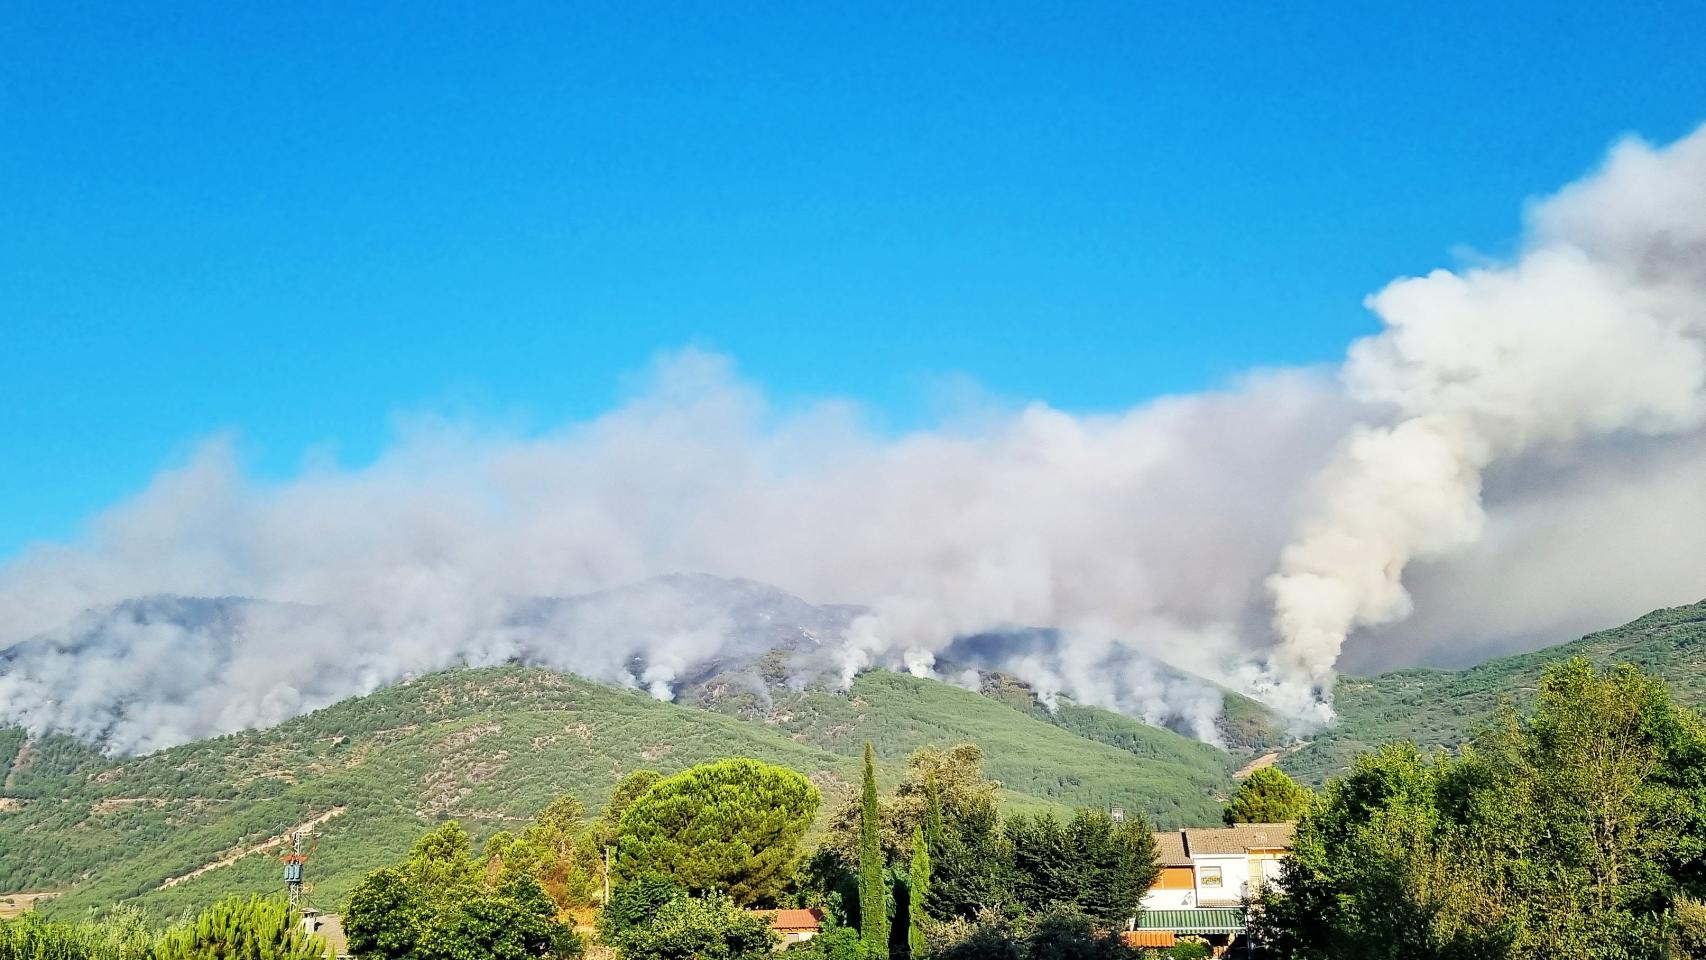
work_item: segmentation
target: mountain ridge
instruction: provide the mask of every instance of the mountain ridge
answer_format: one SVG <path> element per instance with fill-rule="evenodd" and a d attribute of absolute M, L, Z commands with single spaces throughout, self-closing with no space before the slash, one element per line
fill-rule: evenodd
<path fill-rule="evenodd" d="M 444 817 L 464 820 L 478 837 L 525 819 L 560 792 L 573 792 L 595 810 L 620 775 L 643 766 L 667 771 L 732 755 L 752 756 L 801 770 L 826 792 L 825 814 L 852 791 L 863 742 L 876 745 L 881 777 L 892 783 L 911 749 L 968 741 L 981 744 L 1011 810 L 1121 806 L 1167 827 L 1215 821 L 1236 769 L 1260 750 L 1280 753 L 1278 765 L 1307 783 L 1320 783 L 1360 751 L 1399 737 L 1446 748 L 1465 741 L 1507 700 L 1521 706 L 1548 665 L 1579 654 L 1600 665 L 1628 662 L 1668 681 L 1680 702 L 1706 706 L 1706 602 L 1668 608 L 1561 645 L 1456 670 L 1413 669 L 1338 680 L 1339 720 L 1306 740 L 1288 745 L 1262 706 L 1231 693 L 1225 699 L 1227 750 L 1068 698 L 1045 698 L 1013 676 L 983 672 L 974 689 L 882 669 L 860 674 L 846 691 L 791 683 L 786 649 L 770 649 L 756 659 L 730 658 L 683 680 L 670 703 L 636 690 L 532 665 L 464 666 L 413 677 L 269 726 L 210 737 L 137 756 L 111 757 L 70 736 L 0 728 L 0 892 L 52 890 L 62 895 L 42 908 L 57 913 L 132 901 L 169 912 L 203 904 L 224 893 L 277 887 L 271 842 L 289 828 L 319 818 L 324 839 L 312 871 L 324 902 L 337 903 L 365 868 L 399 856 L 411 838 Z M 776 629 L 803 644 L 811 640 L 784 622 Z"/>

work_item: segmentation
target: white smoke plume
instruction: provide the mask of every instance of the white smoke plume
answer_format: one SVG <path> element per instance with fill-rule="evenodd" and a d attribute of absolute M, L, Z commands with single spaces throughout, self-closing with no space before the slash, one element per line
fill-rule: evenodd
<path fill-rule="evenodd" d="M 1342 373 L 1350 398 L 1395 413 L 1396 422 L 1355 427 L 1315 485 L 1315 502 L 1269 583 L 1280 644 L 1274 663 L 1281 678 L 1326 689 L 1342 646 L 1353 629 L 1405 618 L 1413 607 L 1401 577 L 1411 561 L 1445 556 L 1480 539 L 1487 521 L 1481 498 L 1487 468 L 1542 447 L 1563 447 L 1622 432 L 1665 435 L 1694 430 L 1706 414 L 1706 133 L 1705 129 L 1662 151 L 1632 139 L 1615 148 L 1603 170 L 1533 207 L 1527 246 L 1510 265 L 1396 281 L 1368 301 L 1387 329 L 1353 346 Z"/>
<path fill-rule="evenodd" d="M 517 621 L 532 598 L 581 595 L 683 572 L 769 582 L 816 603 L 851 601 L 872 609 L 855 632 L 868 663 L 904 667 L 910 651 L 932 655 L 962 635 L 1012 626 L 1053 625 L 1075 640 L 1056 653 L 1059 691 L 1173 720 L 1211 738 L 1214 691 L 1199 684 L 1171 718 L 1152 693 L 1179 684 L 1133 664 L 1120 691 L 1090 665 L 1107 656 L 1109 639 L 1208 676 L 1247 656 L 1238 624 L 1287 531 L 1282 490 L 1297 487 L 1344 429 L 1344 414 L 1326 379 L 1301 372 L 1255 377 L 1224 392 L 1157 401 L 1119 415 L 1077 418 L 1039 405 L 967 416 L 968 423 L 889 439 L 865 429 L 845 404 L 779 412 L 720 357 L 691 351 L 662 359 L 640 394 L 601 418 L 534 438 L 494 437 L 456 425 L 417 424 L 376 465 L 356 470 L 317 469 L 283 485 L 246 479 L 229 444 L 218 440 L 95 523 L 85 543 L 37 546 L 0 572 L 0 714 L 39 729 L 64 730 L 134 751 L 243 726 L 267 723 L 414 674 L 459 663 L 538 662 L 669 696 L 682 676 L 741 642 L 719 607 L 666 588 Z M 225 631 L 76 619 L 119 600 L 160 595 L 260 598 L 287 606 L 238 611 Z"/>
<path fill-rule="evenodd" d="M 217 439 L 96 520 L 76 543 L 34 545 L 0 570 L 0 718 L 137 752 L 287 717 L 425 671 L 461 663 L 538 662 L 668 697 L 706 665 L 773 640 L 755 627 L 781 599 L 737 583 L 733 600 L 669 575 L 701 573 L 773 584 L 814 604 L 787 615 L 810 628 L 788 641 L 833 676 L 877 664 L 961 678 L 967 665 L 1004 667 L 1048 695 L 1067 695 L 1212 737 L 1219 692 L 1181 670 L 1305 711 L 1331 677 L 1342 647 L 1364 670 L 1537 645 L 1706 593 L 1706 553 L 1681 546 L 1706 535 L 1706 513 L 1688 480 L 1706 480 L 1706 435 L 1702 431 L 1701 270 L 1706 261 L 1706 130 L 1665 149 L 1623 143 L 1601 171 L 1533 208 L 1531 238 L 1513 264 L 1398 281 L 1370 301 L 1389 329 L 1354 347 L 1339 379 L 1317 370 L 1259 371 L 1217 391 L 1153 400 L 1116 414 L 1073 415 L 1042 405 L 985 408 L 897 437 L 869 428 L 850 403 L 779 409 L 719 355 L 688 350 L 661 358 L 635 395 L 599 418 L 525 436 L 473 424 L 413 420 L 377 462 L 360 468 L 310 467 L 286 483 L 248 477 L 229 442 Z M 973 642 L 1027 627 L 1055 628 L 1046 645 Z M 731 612 L 760 593 L 762 614 Z M 1663 568 L 1638 577 L 1643 558 L 1662 558 Z M 172 601 L 168 596 L 265 601 Z"/>

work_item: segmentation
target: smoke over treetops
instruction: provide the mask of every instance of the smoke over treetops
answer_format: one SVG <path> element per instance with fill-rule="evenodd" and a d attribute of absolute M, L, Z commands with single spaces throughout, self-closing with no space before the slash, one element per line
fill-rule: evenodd
<path fill-rule="evenodd" d="M 253 480 L 219 439 L 95 521 L 81 543 L 36 545 L 0 570 L 0 718 L 141 750 L 283 718 L 427 669 L 521 658 L 645 688 L 664 697 L 712 660 L 750 655 L 755 640 L 793 644 L 804 682 L 885 664 L 954 678 L 966 666 L 1000 668 L 1056 693 L 1211 735 L 1219 692 L 1179 671 L 1252 693 L 1296 715 L 1314 714 L 1341 660 L 1359 668 L 1454 660 L 1524 646 L 1705 592 L 1706 386 L 1706 128 L 1664 149 L 1625 141 L 1598 172 L 1531 207 L 1527 241 L 1511 263 L 1399 280 L 1369 299 L 1384 331 L 1352 346 L 1341 371 L 1266 370 L 1217 391 L 1154 400 L 1117 414 L 1074 416 L 1038 403 L 894 436 L 871 430 L 845 402 L 780 410 L 720 356 L 688 350 L 659 360 L 639 394 L 603 416 L 525 437 L 459 424 L 414 424 L 370 467 L 309 469 L 285 484 Z M 751 579 L 786 590 L 755 607 L 663 576 L 682 572 Z M 163 596 L 256 598 L 252 601 L 147 601 L 113 605 Z M 759 628 L 767 616 L 788 622 L 784 637 Z"/>

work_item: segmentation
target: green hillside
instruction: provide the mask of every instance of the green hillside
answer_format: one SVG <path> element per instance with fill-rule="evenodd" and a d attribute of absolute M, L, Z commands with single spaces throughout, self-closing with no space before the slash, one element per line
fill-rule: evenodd
<path fill-rule="evenodd" d="M 1702 603 L 1656 611 L 1626 625 L 1532 653 L 1496 659 L 1459 671 L 1412 669 L 1367 678 L 1342 676 L 1335 687 L 1336 724 L 1312 738 L 1308 745 L 1281 758 L 1280 766 L 1298 779 L 1317 784 L 1346 766 L 1355 754 L 1391 740 L 1410 739 L 1428 747 L 1459 745 L 1492 720 L 1502 700 L 1525 708 L 1533 698 L 1538 680 L 1548 665 L 1579 655 L 1600 666 L 1628 663 L 1667 682 L 1679 702 L 1706 707 L 1706 600 Z"/>
<path fill-rule="evenodd" d="M 1064 704 L 1054 715 L 1031 702 L 998 699 L 939 682 L 878 670 L 858 676 L 847 695 L 818 689 L 771 694 L 766 701 L 748 692 L 707 690 L 698 697 L 698 705 L 779 729 L 795 740 L 853 758 L 869 739 L 881 757 L 898 760 L 918 746 L 973 741 L 985 748 L 987 773 L 1004 783 L 1016 802 L 1103 807 L 1118 804 L 1135 814 L 1141 812 L 1165 827 L 1215 821 L 1236 765 L 1228 754 L 1209 745 L 1102 709 Z"/>
<path fill-rule="evenodd" d="M 560 792 L 573 792 L 596 810 L 618 778 L 641 766 L 667 771 L 726 756 L 753 756 L 806 772 L 829 795 L 826 811 L 851 790 L 863 741 L 876 743 L 887 780 L 897 778 L 903 756 L 920 745 L 978 741 L 1017 807 L 1118 804 L 1153 814 L 1165 825 L 1212 821 L 1229 783 L 1230 760 L 1214 749 L 1107 713 L 1104 723 L 1136 727 L 1147 747 L 1131 750 L 1090 739 L 988 698 L 937 682 L 883 673 L 863 675 L 848 696 L 821 691 L 790 694 L 763 715 L 730 716 L 542 670 L 508 667 L 445 672 L 346 701 L 267 730 L 216 738 L 111 763 L 69 740 L 26 741 L 16 730 L 0 733 L 5 786 L 0 811 L 0 891 L 65 890 L 46 910 L 63 913 L 135 899 L 169 914 L 236 890 L 278 888 L 277 848 L 265 846 L 297 825 L 318 821 L 321 842 L 311 864 L 314 901 L 337 905 L 365 869 L 401 856 L 410 840 L 436 820 L 455 817 L 480 836 L 525 819 Z"/>
<path fill-rule="evenodd" d="M 337 905 L 366 868 L 399 857 L 411 839 L 436 820 L 457 817 L 479 837 L 525 819 L 559 793 L 573 792 L 595 810 L 621 775 L 644 766 L 667 772 L 726 756 L 753 756 L 806 772 L 828 795 L 826 814 L 851 790 L 863 742 L 875 743 L 885 780 L 897 779 L 904 757 L 916 747 L 973 741 L 985 748 L 988 773 L 1005 783 L 1010 809 L 1119 805 L 1164 827 L 1215 821 L 1238 759 L 1224 751 L 1107 711 L 1063 701 L 1047 710 L 1024 685 L 993 677 L 981 692 L 883 671 L 862 675 L 845 694 L 712 679 L 677 704 L 544 670 L 506 667 L 440 673 L 346 701 L 269 729 L 200 741 L 143 757 L 113 762 L 67 737 L 27 738 L 18 730 L 0 730 L 0 892 L 62 890 L 47 910 L 64 913 L 134 899 L 169 914 L 239 889 L 272 890 L 279 885 L 275 840 L 297 825 L 315 822 L 322 838 L 311 865 L 315 901 Z M 1280 761 L 1295 776 L 1318 784 L 1361 750 L 1402 737 L 1428 745 L 1458 745 L 1491 719 L 1503 699 L 1524 706 L 1546 665 L 1578 654 L 1602 665 L 1627 662 L 1666 680 L 1685 703 L 1706 704 L 1706 603 L 1661 611 L 1569 644 L 1457 671 L 1406 670 L 1370 678 L 1343 677 L 1336 690 L 1340 721 Z M 1221 728 L 1240 756 L 1277 739 L 1270 718 L 1258 705 L 1230 697 Z"/>

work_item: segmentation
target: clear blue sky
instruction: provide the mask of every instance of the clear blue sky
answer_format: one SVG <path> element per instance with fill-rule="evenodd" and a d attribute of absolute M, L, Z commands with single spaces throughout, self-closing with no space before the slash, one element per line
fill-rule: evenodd
<path fill-rule="evenodd" d="M 56 0 L 0 8 L 0 559 L 32 539 L 62 538 L 210 432 L 236 429 L 261 474 L 288 475 L 312 446 L 359 464 L 385 445 L 394 412 L 445 409 L 549 423 L 602 410 L 655 351 L 695 342 L 725 351 L 778 395 L 860 397 L 894 426 L 915 422 L 934 377 L 966 373 L 997 393 L 1086 411 L 1213 384 L 1249 366 L 1330 361 L 1371 324 L 1359 300 L 1392 276 L 1447 264 L 1457 244 L 1499 253 L 1514 242 L 1523 198 L 1577 176 L 1623 131 L 1670 140 L 1706 118 L 1702 4 L 1109 3 L 1105 4 L 79 3 Z"/>

